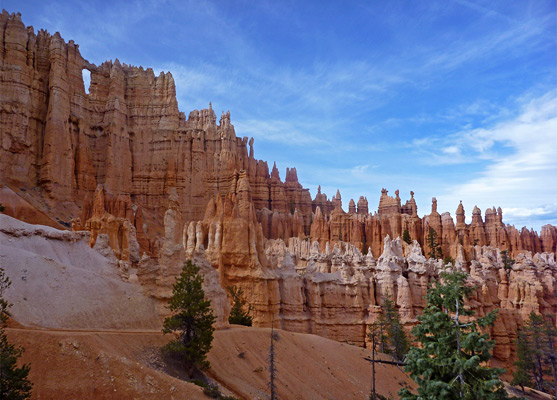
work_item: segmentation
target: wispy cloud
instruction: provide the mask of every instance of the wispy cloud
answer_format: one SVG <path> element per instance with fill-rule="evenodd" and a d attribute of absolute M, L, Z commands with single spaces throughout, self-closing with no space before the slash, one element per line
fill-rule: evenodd
<path fill-rule="evenodd" d="M 325 140 L 311 134 L 311 130 L 308 125 L 298 124 L 294 122 L 279 120 L 269 120 L 265 121 L 257 120 L 247 120 L 235 123 L 235 127 L 238 134 L 242 136 L 250 136 L 259 138 L 259 140 L 280 143 L 290 146 L 319 146 L 328 144 Z"/>
<path fill-rule="evenodd" d="M 440 196 L 443 200 L 454 203 L 459 200 L 465 200 L 470 208 L 474 203 L 484 208 L 499 204 L 509 212 L 507 220 L 520 217 L 526 217 L 525 210 L 530 210 L 530 215 L 552 214 L 557 207 L 557 200 L 549 204 L 543 204 L 541 199 L 557 199 L 557 187 L 554 183 L 557 175 L 557 100 L 557 93 L 553 91 L 537 98 L 531 99 L 523 104 L 520 114 L 513 119 L 499 123 L 492 127 L 461 132 L 446 139 L 446 142 L 466 153 L 471 157 L 484 157 L 489 161 L 486 167 L 478 176 L 460 184 L 448 187 L 444 195 Z M 497 148 L 502 145 L 513 150 L 502 156 Z"/>

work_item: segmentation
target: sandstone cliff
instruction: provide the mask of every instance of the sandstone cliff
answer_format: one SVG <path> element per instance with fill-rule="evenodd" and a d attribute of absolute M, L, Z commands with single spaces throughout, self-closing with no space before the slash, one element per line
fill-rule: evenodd
<path fill-rule="evenodd" d="M 67 223 L 74 218 L 89 214 L 98 185 L 115 198 L 125 198 L 131 207 L 142 207 L 144 228 L 135 221 L 135 230 L 146 232 L 152 240 L 162 233 L 160 222 L 166 209 L 169 190 L 174 187 L 180 199 L 184 219 L 193 220 L 202 218 L 209 199 L 227 192 L 235 170 L 246 170 L 254 190 L 254 199 L 258 208 L 273 211 L 270 226 L 277 234 L 290 235 L 293 223 L 288 211 L 298 209 L 303 213 L 303 230 L 309 230 L 311 203 L 309 192 L 298 183 L 295 169 L 288 170 L 285 183 L 281 181 L 276 170 L 269 174 L 267 163 L 255 160 L 251 140 L 249 155 L 247 150 L 248 138 L 236 138 L 229 112 L 222 115 L 218 124 L 213 108 L 191 112 L 188 118 L 178 111 L 174 81 L 170 73 L 154 74 L 153 70 L 110 61 L 96 66 L 83 59 L 76 44 L 70 40 L 67 44 L 58 33 L 52 35 L 41 29 L 37 34 L 32 27 L 25 27 L 19 14 L 10 15 L 4 11 L 0 17 L 0 29 L 4 32 L 0 57 L 2 80 L 0 102 L 1 112 L 0 180 L 18 191 L 39 187 L 35 200 L 35 206 Z M 117 218 L 129 218 L 130 207 L 107 210 Z M 85 90 L 82 75 L 84 68 L 92 73 L 89 94 Z M 140 241 L 143 251 L 153 254 L 152 245 Z"/>
<path fill-rule="evenodd" d="M 502 250 L 508 250 L 512 258 L 525 251 L 534 253 L 541 252 L 556 252 L 557 228 L 551 225 L 543 225 L 540 236 L 535 231 L 524 228 L 520 231 L 513 226 L 504 224 L 502 208 L 485 210 L 485 221 L 482 217 L 480 209 L 476 206 L 473 211 L 471 224 L 465 224 L 465 212 L 462 203 L 458 205 L 456 212 L 456 224 L 448 211 L 440 215 L 437 209 L 437 201 L 433 197 L 431 213 L 419 218 L 413 191 L 410 199 L 402 207 L 398 189 L 395 193 L 396 197 L 389 196 L 387 189 L 382 189 L 378 210 L 374 215 L 367 212 L 367 198 L 359 197 L 357 212 L 354 206 L 347 214 L 338 207 L 331 209 L 326 201 L 326 196 L 319 192 L 313 201 L 315 211 L 309 237 L 319 242 L 322 250 L 327 241 L 335 242 L 346 241 L 355 245 L 362 251 L 366 251 L 369 247 L 376 258 L 381 254 L 384 239 L 387 235 L 400 238 L 407 229 L 412 240 L 416 240 L 424 249 L 424 254 L 430 254 L 426 239 L 431 227 L 436 231 L 440 247 L 444 256 L 458 257 L 458 245 L 462 245 L 468 258 L 472 257 L 474 245 L 497 247 Z M 338 192 L 334 199 L 341 197 Z"/>
<path fill-rule="evenodd" d="M 376 260 L 370 248 L 364 255 L 355 244 L 336 239 L 321 246 L 319 242 L 308 238 L 292 237 L 285 241 L 281 239 L 266 239 L 256 219 L 248 180 L 244 173 L 239 173 L 237 182 L 224 199 L 219 197 L 210 202 L 203 220 L 184 225 L 183 246 L 189 257 L 205 258 L 219 273 L 222 284 L 242 287 L 254 309 L 254 325 L 269 326 L 271 322 L 284 329 L 315 334 L 360 345 L 366 343 L 366 326 L 378 318 L 384 298 L 390 297 L 395 301 L 404 324 L 409 329 L 417 322 L 416 318 L 425 306 L 425 296 L 428 284 L 439 277 L 439 272 L 446 268 L 441 260 L 426 259 L 417 240 L 410 245 L 386 235 L 380 255 Z M 466 253 L 463 245 L 456 243 L 455 268 L 470 272 L 469 283 L 477 288 L 468 304 L 479 316 L 499 308 L 499 317 L 491 333 L 498 343 L 493 355 L 499 360 L 509 365 L 512 361 L 516 328 L 526 320 L 531 311 L 554 315 L 557 311 L 557 267 L 553 253 L 520 253 L 511 269 L 506 269 L 500 249 L 491 246 L 475 244 Z M 335 221 L 335 210 L 330 220 Z"/>
<path fill-rule="evenodd" d="M 110 61 L 95 67 L 81 56 L 78 45 L 42 30 L 36 33 L 32 27 L 25 27 L 19 15 L 3 12 L 0 17 L 0 27 L 3 32 L 1 62 L 2 83 L 0 101 L 0 181 L 31 203 L 40 212 L 68 226 L 73 219 L 76 227 L 87 226 L 91 231 L 115 230 L 114 222 L 108 227 L 108 216 L 128 219 L 136 231 L 141 253 L 158 255 L 158 239 L 162 234 L 162 221 L 171 188 L 176 190 L 184 220 L 191 221 L 202 219 L 207 205 L 215 195 L 225 196 L 238 170 L 245 170 L 252 192 L 252 199 L 264 236 L 271 239 L 309 236 L 323 247 L 326 242 L 348 241 L 363 251 L 370 247 L 375 257 L 380 256 L 384 236 L 398 237 L 406 230 L 423 246 L 430 226 L 438 232 L 444 255 L 455 257 L 456 243 L 462 243 L 468 255 L 473 244 L 489 245 L 508 250 L 514 257 L 522 251 L 553 252 L 557 244 L 557 229 L 551 226 L 544 227 L 540 233 L 503 225 L 501 210 L 487 209 L 483 221 L 479 210 L 474 209 L 472 225 L 464 224 L 464 209 L 459 205 L 456 226 L 449 214 L 439 215 L 436 209 L 422 219 L 418 217 L 414 196 L 402 206 L 398 191 L 394 199 L 383 189 L 377 214 L 369 214 L 367 199 L 351 200 L 348 213 L 344 213 L 340 191 L 330 200 L 319 191 L 312 202 L 308 189 L 302 188 L 295 168 L 287 169 L 284 183 L 275 164 L 270 173 L 268 163 L 254 159 L 253 139 L 237 137 L 228 112 L 223 114 L 218 122 L 213 108 L 191 112 L 187 118 L 178 110 L 174 80 L 170 73 L 154 74 L 153 70 Z M 83 69 L 91 72 L 91 84 L 87 94 L 82 77 Z M 97 193 L 103 190 L 106 218 L 102 218 Z M 115 249 L 127 259 L 127 250 Z M 14 210 L 12 214 L 22 215 L 22 210 Z"/>
<path fill-rule="evenodd" d="M 146 292 L 160 300 L 159 309 L 164 314 L 164 304 L 184 260 L 191 257 L 202 267 L 220 325 L 225 326 L 229 306 L 223 288 L 233 284 L 242 287 L 254 309 L 255 324 L 267 326 L 273 321 L 285 329 L 312 333 L 364 345 L 366 325 L 377 317 L 386 295 L 394 298 L 408 329 L 423 308 L 426 285 L 437 277 L 443 262 L 423 257 L 430 252 L 425 240 L 431 227 L 436 231 L 443 255 L 455 258 L 457 267 L 470 271 L 471 279 L 479 288 L 470 305 L 481 314 L 497 307 L 502 311 L 493 332 L 498 344 L 495 356 L 502 360 L 510 360 L 515 329 L 531 310 L 556 314 L 556 264 L 557 228 L 546 224 L 539 233 L 503 224 L 502 209 L 473 210 L 471 224 L 466 224 L 463 204 L 458 205 L 455 222 L 449 213 L 438 213 L 435 198 L 429 214 L 419 218 L 413 191 L 404 205 L 397 190 L 394 198 L 383 188 L 377 212 L 370 213 L 367 198 L 348 201 L 348 213 L 343 210 L 340 190 L 329 200 L 319 188 L 314 200 L 298 180 L 297 169 L 288 168 L 282 182 L 277 166 L 255 159 L 252 139 L 237 137 L 228 111 L 218 120 L 213 108 L 192 111 L 187 118 L 178 110 L 174 80 L 169 72 L 155 76 L 154 71 L 109 60 L 97 67 L 81 57 L 77 43 L 24 25 L 19 15 L 1 13 L 2 49 L 0 56 L 0 184 L 0 201 L 8 201 L 7 213 L 20 219 L 89 231 L 89 245 L 101 249 L 108 245 L 116 257 L 115 266 L 122 275 L 142 283 Z M 506 250 L 517 261 L 510 271 L 504 268 L 500 250 Z M 91 72 L 91 84 L 87 93 L 81 76 L 84 68 Z M 407 229 L 414 242 L 409 246 L 397 239 Z"/>

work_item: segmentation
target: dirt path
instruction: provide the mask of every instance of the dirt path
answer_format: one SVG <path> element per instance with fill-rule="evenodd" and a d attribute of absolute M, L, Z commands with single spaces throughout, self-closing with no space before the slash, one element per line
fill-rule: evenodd
<path fill-rule="evenodd" d="M 36 332 L 40 332 L 56 334 L 56 333 L 63 334 L 107 334 L 127 334 L 150 335 L 156 334 L 165 335 L 159 330 L 123 330 L 111 329 L 107 330 L 87 329 L 49 329 L 38 327 L 9 327 L 6 331 L 21 332 L 25 332 L 29 331 Z"/>

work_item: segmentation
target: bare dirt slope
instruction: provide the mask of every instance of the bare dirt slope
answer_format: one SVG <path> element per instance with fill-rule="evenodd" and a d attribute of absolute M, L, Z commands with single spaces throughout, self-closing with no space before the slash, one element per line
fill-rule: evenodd
<path fill-rule="evenodd" d="M 12 328 L 7 330 L 10 342 L 25 346 L 22 361 L 31 364 L 30 379 L 33 383 L 32 399 L 194 399 L 207 399 L 201 389 L 192 383 L 182 381 L 148 366 L 147 359 L 152 347 L 158 348 L 169 339 L 158 332 L 70 332 L 64 331 Z"/>
<path fill-rule="evenodd" d="M 371 364 L 363 358 L 372 356 L 369 350 L 338 342 L 314 335 L 275 330 L 279 339 L 275 342 L 277 375 L 276 385 L 279 398 L 284 399 L 368 399 L 371 387 Z M 226 387 L 248 399 L 267 399 L 269 392 L 267 386 L 269 378 L 267 357 L 270 343 L 270 328 L 251 328 L 234 326 L 233 329 L 215 332 L 215 340 L 209 358 L 211 365 L 210 374 Z M 378 393 L 388 397 L 398 398 L 397 394 L 402 385 L 414 388 L 414 383 L 400 370 L 396 367 L 384 365 L 376 365 L 376 385 Z"/>
<path fill-rule="evenodd" d="M 140 285 L 124 282 L 118 275 L 115 263 L 88 246 L 84 233 L 59 230 L 46 226 L 28 224 L 0 213 L 0 265 L 11 279 L 12 283 L 5 296 L 13 305 L 11 312 L 16 320 L 23 325 L 54 328 L 111 329 L 158 329 L 161 325 L 155 309 L 155 301 L 144 296 Z"/>
<path fill-rule="evenodd" d="M 95 332 L 29 329 L 22 327 L 13 327 L 8 330 L 9 340 L 24 346 L 26 350 L 22 358 L 23 362 L 32 363 L 30 378 L 34 384 L 33 399 L 156 399 L 205 399 L 206 397 L 197 386 L 172 377 L 162 371 L 155 355 L 156 349 L 165 344 L 170 338 L 158 332 L 148 331 L 103 331 Z M 363 359 L 370 351 L 315 336 L 277 330 L 279 339 L 276 343 L 277 373 L 277 391 L 280 399 L 368 399 L 371 381 L 371 366 Z M 268 399 L 267 383 L 269 378 L 266 359 L 268 352 L 270 330 L 265 328 L 234 327 L 215 332 L 215 339 L 209 357 L 211 364 L 208 374 L 240 399 Z M 377 385 L 378 393 L 395 398 L 401 384 L 413 384 L 397 367 L 377 366 Z"/>

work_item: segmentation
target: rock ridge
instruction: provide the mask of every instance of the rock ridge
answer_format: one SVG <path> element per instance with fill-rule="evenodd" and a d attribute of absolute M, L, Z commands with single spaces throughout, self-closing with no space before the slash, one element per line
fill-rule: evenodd
<path fill-rule="evenodd" d="M 32 222 L 46 221 L 52 226 L 71 226 L 75 232 L 55 233 L 69 240 L 87 240 L 90 246 L 110 254 L 122 275 L 140 282 L 146 292 L 159 301 L 159 312 L 164 315 L 164 305 L 184 261 L 191 258 L 201 267 L 220 326 L 226 327 L 229 308 L 225 287 L 235 285 L 243 288 L 254 311 L 254 324 L 268 327 L 274 320 L 282 329 L 316 334 L 365 346 L 367 324 L 378 318 L 384 298 L 392 296 L 408 330 L 423 308 L 426 288 L 445 266 L 442 261 L 425 258 L 430 251 L 426 238 L 432 228 L 436 232 L 443 255 L 454 259 L 454 268 L 466 270 L 478 290 L 468 305 L 480 315 L 498 307 L 501 315 L 491 333 L 497 341 L 495 356 L 507 364 L 512 360 L 514 332 L 531 311 L 557 314 L 556 264 L 557 228 L 546 224 L 540 232 L 503 224 L 502 209 L 472 210 L 472 223 L 466 224 L 463 203 L 456 208 L 456 225 L 449 212 L 439 213 L 435 197 L 429 214 L 419 218 L 413 191 L 404 205 L 397 189 L 393 198 L 382 188 L 377 211 L 370 213 L 367 197 L 348 200 L 348 213 L 343 210 L 340 189 L 330 200 L 319 188 L 315 198 L 299 183 L 297 168 L 287 168 L 283 182 L 277 167 L 254 157 L 254 138 L 237 137 L 229 112 L 223 113 L 218 121 L 212 106 L 186 114 L 179 112 L 173 75 L 124 64 L 117 59 L 97 66 L 82 58 L 77 43 L 24 25 L 19 14 L 0 14 L 2 35 L 0 105 L 0 201 L 9 201 L 8 214 Z M 87 94 L 82 77 L 84 68 L 91 73 L 91 85 Z M 510 269 L 504 266 L 502 250 L 517 261 Z M 407 230 L 413 243 L 409 244 L 399 240 Z"/>

